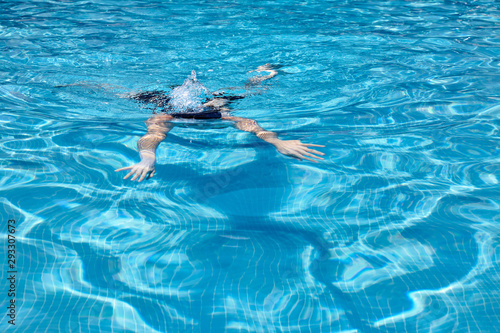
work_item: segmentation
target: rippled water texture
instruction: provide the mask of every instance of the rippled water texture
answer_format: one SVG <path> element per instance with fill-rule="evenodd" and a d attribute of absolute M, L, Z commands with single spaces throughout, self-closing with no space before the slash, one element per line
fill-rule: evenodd
<path fill-rule="evenodd" d="M 17 219 L 18 278 L 16 327 L 6 324 L 6 266 L 1 270 L 0 331 L 12 332 L 493 332 L 500 322 L 500 206 L 499 183 L 500 52 L 499 3 L 492 1 L 241 1 L 237 2 L 91 1 L 1 1 L 0 5 L 0 208 L 2 219 L 1 259 L 6 262 L 6 220 Z M 121 96 L 130 92 L 176 89 L 195 70 L 199 81 L 211 91 L 238 86 L 259 73 L 247 73 L 266 62 L 281 66 L 278 75 L 231 105 L 234 115 L 257 120 L 263 128 L 277 132 L 280 138 L 324 145 L 325 161 L 317 164 L 281 156 L 274 147 L 222 120 L 181 120 L 159 147 L 156 176 L 141 183 L 125 180 L 113 170 L 139 162 L 136 143 L 145 132 L 151 109 Z"/>

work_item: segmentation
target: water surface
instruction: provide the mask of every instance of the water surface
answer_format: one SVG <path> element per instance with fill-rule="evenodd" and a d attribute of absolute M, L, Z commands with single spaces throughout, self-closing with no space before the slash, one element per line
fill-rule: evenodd
<path fill-rule="evenodd" d="M 11 332 L 491 332 L 500 322 L 499 132 L 500 14 L 498 1 L 248 1 L 223 2 L 103 1 L 5 1 L 0 4 L 0 208 L 3 222 L 12 217 L 20 222 L 16 233 L 19 277 L 16 327 L 7 324 L 4 314 L 0 328 Z M 159 149 L 155 177 L 141 183 L 122 179 L 115 169 L 139 162 L 136 146 L 152 110 L 118 95 L 132 91 L 173 90 L 195 69 L 199 81 L 211 91 L 241 85 L 257 73 L 246 73 L 265 63 L 281 65 L 280 74 L 232 106 L 232 114 L 257 120 L 263 128 L 277 132 L 280 138 L 324 145 L 325 161 L 316 164 L 283 157 L 271 146 L 223 121 L 185 121 L 174 128 Z"/>

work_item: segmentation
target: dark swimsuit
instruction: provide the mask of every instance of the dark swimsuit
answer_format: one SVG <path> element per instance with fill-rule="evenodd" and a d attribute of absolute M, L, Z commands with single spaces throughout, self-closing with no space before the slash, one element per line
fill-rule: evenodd
<path fill-rule="evenodd" d="M 194 109 L 184 113 L 171 113 L 170 99 L 170 98 L 165 91 L 148 91 L 139 93 L 130 97 L 139 102 L 155 105 L 154 106 L 153 111 L 160 110 L 160 112 L 164 112 L 169 114 L 176 118 L 193 119 L 218 119 L 222 117 L 222 113 L 218 108 L 210 107 L 205 107 L 198 109 Z M 213 94 L 216 96 L 220 96 L 229 101 L 237 100 L 245 97 L 241 96 L 235 96 L 220 94 Z"/>
<path fill-rule="evenodd" d="M 218 119 L 222 117 L 222 115 L 220 111 L 216 111 L 216 109 L 212 108 L 205 108 L 203 109 L 208 109 L 209 111 L 194 112 L 180 113 L 173 113 L 169 114 L 176 118 L 199 119 Z"/>

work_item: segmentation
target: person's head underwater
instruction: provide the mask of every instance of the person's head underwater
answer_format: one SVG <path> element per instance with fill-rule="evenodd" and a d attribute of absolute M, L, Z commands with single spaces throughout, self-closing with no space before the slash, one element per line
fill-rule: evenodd
<path fill-rule="evenodd" d="M 214 97 L 210 91 L 197 80 L 195 71 L 193 70 L 190 77 L 187 78 L 182 85 L 175 88 L 169 93 L 169 113 L 185 113 L 198 112 L 203 109 L 203 104 L 210 100 Z"/>

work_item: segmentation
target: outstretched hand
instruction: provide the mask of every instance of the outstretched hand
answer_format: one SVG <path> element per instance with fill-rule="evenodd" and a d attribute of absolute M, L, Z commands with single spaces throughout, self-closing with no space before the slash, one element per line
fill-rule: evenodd
<path fill-rule="evenodd" d="M 278 140 L 273 143 L 279 152 L 285 155 L 290 156 L 299 160 L 305 159 L 314 162 L 318 161 L 311 159 L 314 158 L 320 160 L 324 160 L 323 158 L 315 155 L 326 155 L 321 152 L 307 147 L 325 147 L 324 145 L 308 144 L 303 143 L 299 140 L 290 140 L 286 141 L 282 140 Z"/>
<path fill-rule="evenodd" d="M 134 174 L 136 174 L 130 179 L 133 181 L 138 178 L 138 183 L 145 179 L 148 179 L 154 176 L 155 172 L 155 159 L 144 159 L 138 163 L 134 165 L 114 170 L 117 172 L 127 170 L 132 170 L 122 179 L 126 179 Z"/>

